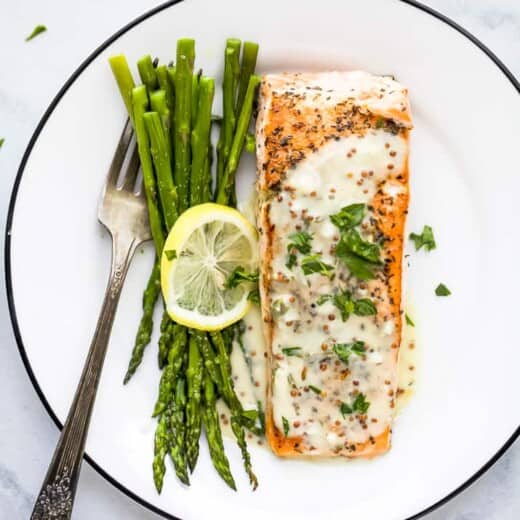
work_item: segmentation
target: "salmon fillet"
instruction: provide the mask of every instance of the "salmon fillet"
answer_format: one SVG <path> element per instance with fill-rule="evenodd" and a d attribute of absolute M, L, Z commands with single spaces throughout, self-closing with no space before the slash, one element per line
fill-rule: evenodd
<path fill-rule="evenodd" d="M 409 133 L 412 126 L 407 90 L 391 78 L 353 71 L 309 74 L 279 74 L 263 76 L 256 130 L 259 205 L 257 215 L 261 250 L 260 289 L 264 329 L 268 350 L 266 434 L 273 451 L 279 456 L 324 456 L 371 457 L 389 450 L 397 384 L 397 365 L 401 334 L 401 292 L 403 237 L 409 197 L 408 180 Z"/>

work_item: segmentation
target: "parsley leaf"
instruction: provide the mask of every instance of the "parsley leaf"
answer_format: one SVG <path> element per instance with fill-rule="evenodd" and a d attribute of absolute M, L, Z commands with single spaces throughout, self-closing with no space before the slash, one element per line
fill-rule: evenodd
<path fill-rule="evenodd" d="M 47 27 L 43 25 L 37 25 L 33 30 L 30 35 L 25 38 L 26 43 L 27 42 L 31 40 L 40 34 L 47 31 Z"/>
<path fill-rule="evenodd" d="M 363 341 L 356 341 L 352 343 L 338 343 L 333 346 L 333 350 L 340 360 L 347 364 L 348 364 L 350 356 L 353 354 L 357 354 L 359 357 L 365 353 L 365 345 Z"/>
<path fill-rule="evenodd" d="M 246 272 L 244 268 L 239 265 L 231 274 L 227 280 L 225 286 L 227 288 L 234 288 L 240 283 L 244 282 L 248 282 L 257 283 L 259 279 L 259 274 L 258 270 L 252 273 Z"/>
<path fill-rule="evenodd" d="M 359 232 L 353 229 L 349 229 L 343 232 L 335 250 L 336 256 L 342 260 L 354 276 L 361 280 L 369 280 L 375 277 L 374 271 L 380 267 L 382 263 L 380 259 L 380 249 L 378 245 L 367 241 L 361 238 Z"/>
<path fill-rule="evenodd" d="M 366 396 L 362 393 L 359 393 L 351 405 L 349 405 L 346 403 L 341 403 L 340 407 L 340 411 L 343 416 L 354 413 L 365 414 L 368 410 L 371 403 L 366 400 Z"/>
<path fill-rule="evenodd" d="M 377 310 L 372 300 L 365 298 L 359 299 L 354 302 L 354 313 L 358 316 L 366 316 L 373 315 L 377 314 Z"/>
<path fill-rule="evenodd" d="M 170 261 L 177 258 L 177 255 L 176 250 L 165 250 L 164 253 L 168 260 Z"/>
<path fill-rule="evenodd" d="M 301 347 L 285 347 L 281 349 L 283 353 L 287 356 L 294 356 L 301 357 Z"/>
<path fill-rule="evenodd" d="M 331 295 L 320 295 L 320 296 L 317 301 L 317 305 L 321 306 L 322 305 L 326 302 L 332 299 L 334 297 Z"/>
<path fill-rule="evenodd" d="M 345 230 L 352 227 L 356 226 L 360 224 L 364 216 L 365 212 L 365 204 L 361 203 L 356 203 L 342 208 L 339 213 L 329 216 L 332 223 L 341 230 Z"/>
<path fill-rule="evenodd" d="M 301 262 L 301 266 L 302 270 L 305 275 L 309 275 L 315 273 L 319 273 L 330 278 L 332 278 L 334 274 L 334 266 L 324 263 L 321 259 L 320 255 L 314 254 L 305 257 Z"/>
<path fill-rule="evenodd" d="M 309 389 L 311 390 L 318 395 L 320 395 L 322 392 L 323 391 L 319 388 L 313 385 L 308 385 Z"/>
<path fill-rule="evenodd" d="M 420 250 L 423 246 L 426 251 L 430 251 L 436 248 L 436 244 L 433 233 L 432 227 L 425 225 L 424 226 L 421 234 L 411 233 L 408 238 L 414 242 L 416 251 Z"/>
<path fill-rule="evenodd" d="M 297 232 L 289 235 L 290 242 L 287 247 L 288 254 L 288 258 L 286 263 L 286 267 L 290 269 L 296 264 L 296 256 L 295 251 L 308 255 L 311 251 L 311 247 L 312 235 L 305 231 Z"/>
<path fill-rule="evenodd" d="M 376 120 L 376 124 L 375 125 L 377 129 L 383 128 L 384 120 L 381 116 Z"/>
<path fill-rule="evenodd" d="M 5 138 L 0 138 L 0 148 L 1 148 L 5 141 Z"/>
<path fill-rule="evenodd" d="M 435 294 L 438 296 L 447 296 L 451 295 L 451 291 L 442 283 L 440 283 L 435 290 Z"/>
<path fill-rule="evenodd" d="M 380 263 L 380 248 L 377 244 L 366 241 L 362 238 L 357 230 L 349 229 L 343 233 L 341 237 L 340 244 L 342 241 L 349 251 L 370 262 L 375 263 Z"/>
<path fill-rule="evenodd" d="M 372 300 L 365 298 L 354 300 L 350 291 L 345 291 L 334 295 L 321 295 L 317 302 L 319 306 L 326 302 L 324 301 L 332 300 L 333 304 L 340 312 L 343 321 L 346 321 L 352 313 L 358 316 L 368 316 L 377 314 L 377 310 L 375 305 Z"/>
<path fill-rule="evenodd" d="M 405 318 L 406 324 L 410 326 L 415 327 L 415 323 L 413 321 L 407 313 L 405 313 Z"/>
<path fill-rule="evenodd" d="M 252 302 L 258 305 L 260 304 L 260 296 L 258 287 L 249 292 L 248 297 L 247 299 Z"/>
<path fill-rule="evenodd" d="M 284 436 L 287 437 L 290 429 L 290 426 L 288 420 L 283 416 L 282 415 L 282 420 L 283 426 Z"/>
<path fill-rule="evenodd" d="M 282 299 L 278 299 L 274 301 L 273 301 L 271 305 L 271 311 L 274 316 L 274 317 L 278 317 L 286 313 L 288 309 L 287 304 L 286 306 Z"/>

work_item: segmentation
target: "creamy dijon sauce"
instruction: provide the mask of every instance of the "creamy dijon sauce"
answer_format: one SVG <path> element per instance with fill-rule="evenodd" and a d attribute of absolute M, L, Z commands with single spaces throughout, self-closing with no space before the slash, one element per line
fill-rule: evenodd
<path fill-rule="evenodd" d="M 389 150 L 395 171 L 404 171 L 407 159 L 407 141 L 399 134 L 393 135 L 383 130 L 371 129 L 362 139 L 354 135 L 330 142 L 288 171 L 283 183 L 284 192 L 270 201 L 269 219 L 276 227 L 276 240 L 273 244 L 270 297 L 273 317 L 272 352 L 274 360 L 272 388 L 272 407 L 275 426 L 281 431 L 289 429 L 288 436 L 302 438 L 306 450 L 323 454 L 342 449 L 346 439 L 351 443 L 362 443 L 383 433 L 391 424 L 395 406 L 396 371 L 395 362 L 396 322 L 391 318 L 383 321 L 380 316 L 351 316 L 343 322 L 340 312 L 331 301 L 318 305 L 319 296 L 334 294 L 338 289 L 351 291 L 354 298 L 365 298 L 370 296 L 367 284 L 352 283 L 347 269 L 330 247 L 339 240 L 339 229 L 329 220 L 331 216 L 350 204 L 365 203 L 367 208 L 384 180 L 382 189 L 390 197 L 394 197 L 404 188 L 401 183 L 392 181 L 388 176 Z M 292 234 L 302 230 L 302 214 L 305 218 L 305 230 L 312 235 L 312 253 L 320 254 L 324 263 L 334 266 L 335 275 L 333 279 L 318 273 L 306 275 L 299 266 L 288 268 L 286 255 Z M 353 414 L 346 416 L 341 412 L 340 403 L 351 404 L 358 393 L 363 393 L 370 404 L 366 419 L 358 420 Z M 364 356 L 351 355 L 347 367 L 333 352 L 333 345 L 364 341 L 366 352 Z M 369 209 L 365 218 L 364 240 L 375 241 L 371 231 Z M 302 356 L 286 355 L 283 348 L 300 347 Z M 288 204 L 285 192 L 290 192 L 291 196 Z"/>

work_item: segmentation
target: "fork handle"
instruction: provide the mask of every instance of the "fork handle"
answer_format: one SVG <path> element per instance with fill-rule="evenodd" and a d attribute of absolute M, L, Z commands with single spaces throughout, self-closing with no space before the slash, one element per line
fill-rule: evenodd
<path fill-rule="evenodd" d="M 111 331 L 123 283 L 132 257 L 139 243 L 134 237 L 126 234 L 113 234 L 112 239 L 112 262 L 109 280 L 96 328 L 76 392 L 57 445 L 32 513 L 31 520 L 68 520 L 71 516 L 89 424 Z"/>

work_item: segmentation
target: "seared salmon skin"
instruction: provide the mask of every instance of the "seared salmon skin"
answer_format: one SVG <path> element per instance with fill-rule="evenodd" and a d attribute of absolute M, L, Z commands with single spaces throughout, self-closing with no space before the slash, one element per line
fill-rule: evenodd
<path fill-rule="evenodd" d="M 412 122 L 407 89 L 392 78 L 359 71 L 265 75 L 262 80 L 256 130 L 259 203 L 257 214 L 261 253 L 260 289 L 264 331 L 268 348 L 266 434 L 273 451 L 280 456 L 322 456 L 371 457 L 389 450 L 397 387 L 397 367 L 402 325 L 401 299 L 403 239 L 409 198 L 408 175 L 409 138 Z"/>

